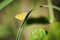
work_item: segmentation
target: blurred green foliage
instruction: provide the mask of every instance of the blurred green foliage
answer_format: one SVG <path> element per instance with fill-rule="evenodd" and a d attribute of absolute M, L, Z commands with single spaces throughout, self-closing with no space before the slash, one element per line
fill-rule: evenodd
<path fill-rule="evenodd" d="M 60 22 L 53 22 L 50 26 L 50 30 L 48 36 L 48 40 L 60 40 Z"/>
<path fill-rule="evenodd" d="M 46 37 L 46 33 L 44 29 L 39 28 L 35 28 L 32 32 L 30 36 L 30 40 L 46 40 L 44 38 Z"/>
<path fill-rule="evenodd" d="M 16 29 L 18 26 L 18 22 L 17 21 L 14 17 L 17 13 L 21 11 L 20 8 L 21 4 L 20 6 L 20 0 L 16 1 L 18 0 L 14 0 L 14 1 L 5 7 L 1 10 L 0 11 L 0 21 L 1 19 L 0 24 L 1 24 L 0 27 L 0 37 L 1 37 L 12 34 L 16 34 Z M 54 23 L 50 24 L 50 30 L 49 30 L 47 35 L 48 35 L 47 40 L 60 40 L 60 22 L 52 22 Z M 40 34 L 43 38 L 42 39 L 44 38 L 44 36 L 46 36 L 45 32 L 44 30 L 41 34 L 40 32 L 41 30 L 40 29 L 36 29 L 36 33 L 35 31 L 32 32 L 35 32 L 31 34 L 31 36 L 30 40 L 38 40 L 36 39 L 40 40 Z M 30 0 L 34 6 L 36 6 L 40 0 Z M 37 33 L 38 37 L 35 39 L 32 38 L 36 35 L 34 34 Z M 46 19 L 50 19 L 50 16 L 46 16 Z M 57 9 L 56 6 L 55 8 Z M 45 0 L 43 0 L 43 1 L 44 1 Z M 59 10 L 60 10 L 60 9 L 59 8 Z M 55 18 L 55 20 L 56 20 L 56 19 Z M 5 24 L 5 25 L 4 26 L 4 24 Z M 20 24 L 19 23 L 19 25 L 20 25 Z M 42 35 L 43 33 L 43 36 Z"/>
<path fill-rule="evenodd" d="M 4 40 L 12 40 L 15 39 L 16 32 L 17 30 L 16 30 L 19 24 L 18 21 L 15 19 L 15 16 L 20 10 L 19 8 L 20 8 L 20 0 L 17 1 L 17 0 L 15 0 L 8 5 L 1 9 L 0 11 L 0 40 L 4 39 Z M 6 0 L 3 0 L 6 1 Z M 1 4 L 2 5 L 3 3 Z M 8 0 L 7 1 L 8 1 Z M 1 7 L 1 6 L 0 6 Z M 18 25 L 17 24 L 18 24 Z M 6 37 L 6 38 L 5 37 Z M 5 39 L 4 38 L 5 38 Z"/>

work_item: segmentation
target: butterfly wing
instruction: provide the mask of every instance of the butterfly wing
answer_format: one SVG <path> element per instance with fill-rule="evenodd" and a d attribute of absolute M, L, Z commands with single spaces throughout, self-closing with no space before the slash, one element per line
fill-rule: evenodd
<path fill-rule="evenodd" d="M 22 13 L 18 14 L 14 17 L 17 19 L 21 21 L 23 21 L 25 17 L 26 16 Z"/>

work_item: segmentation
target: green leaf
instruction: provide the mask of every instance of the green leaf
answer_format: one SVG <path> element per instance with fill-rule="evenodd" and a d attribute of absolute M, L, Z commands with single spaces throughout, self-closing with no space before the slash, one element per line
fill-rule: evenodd
<path fill-rule="evenodd" d="M 23 26 L 29 15 L 33 10 L 33 9 L 29 11 L 26 16 L 19 29 L 18 28 L 18 32 L 17 35 L 16 40 L 20 40 L 22 33 L 24 26 Z"/>
<path fill-rule="evenodd" d="M 0 4 L 0 10 L 13 1 L 14 0 L 3 0 Z"/>

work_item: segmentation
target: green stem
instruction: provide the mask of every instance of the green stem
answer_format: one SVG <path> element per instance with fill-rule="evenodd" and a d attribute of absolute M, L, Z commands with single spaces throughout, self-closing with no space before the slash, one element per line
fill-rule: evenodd
<path fill-rule="evenodd" d="M 60 10 L 60 8 L 56 6 L 53 6 L 53 8 L 58 10 L 59 12 Z"/>
<path fill-rule="evenodd" d="M 29 11 L 24 20 L 18 30 L 18 31 L 17 35 L 16 40 L 20 40 L 22 35 L 22 33 L 24 26 L 23 26 L 29 15 L 33 10 L 33 9 Z"/>
<path fill-rule="evenodd" d="M 60 11 L 60 8 L 56 6 L 52 5 L 53 8 L 59 11 Z M 50 7 L 47 5 L 43 5 L 43 7 Z"/>
<path fill-rule="evenodd" d="M 53 12 L 54 14 L 52 5 L 51 0 L 48 0 L 48 4 L 49 8 L 48 6 L 49 10 L 50 18 L 50 22 L 51 24 L 54 20 L 54 16 Z"/>

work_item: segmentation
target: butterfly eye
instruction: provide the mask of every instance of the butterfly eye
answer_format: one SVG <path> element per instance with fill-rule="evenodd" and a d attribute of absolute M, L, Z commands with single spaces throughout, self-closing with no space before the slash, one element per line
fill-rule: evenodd
<path fill-rule="evenodd" d="M 25 17 L 25 13 L 22 13 L 18 14 L 14 17 L 17 19 L 21 21 L 23 21 Z"/>

